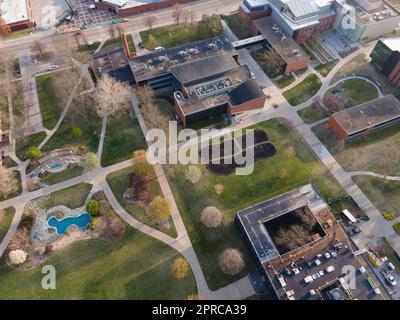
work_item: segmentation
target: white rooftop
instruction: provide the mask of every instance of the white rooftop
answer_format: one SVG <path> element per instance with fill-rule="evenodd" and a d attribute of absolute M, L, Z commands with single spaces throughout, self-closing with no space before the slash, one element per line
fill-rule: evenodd
<path fill-rule="evenodd" d="M 21 21 L 27 20 L 29 19 L 28 10 L 26 2 L 26 0 L 0 0 L 0 15 L 8 24 L 13 23 Z"/>
<path fill-rule="evenodd" d="M 156 3 L 165 1 L 167 0 L 103 0 L 103 2 L 106 2 L 118 7 L 123 8 L 127 8 L 134 7 L 151 4 L 152 3 Z M 95 2 L 99 2 L 99 0 L 95 0 Z"/>
<path fill-rule="evenodd" d="M 393 51 L 399 51 L 400 53 L 400 37 L 395 37 L 397 38 L 387 38 L 382 40 L 382 41 L 387 47 Z"/>

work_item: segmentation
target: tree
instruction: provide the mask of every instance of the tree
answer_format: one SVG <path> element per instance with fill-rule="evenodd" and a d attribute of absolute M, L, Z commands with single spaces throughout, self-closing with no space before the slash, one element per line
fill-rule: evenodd
<path fill-rule="evenodd" d="M 120 112 L 128 108 L 129 101 L 129 97 L 131 92 L 128 84 L 120 82 L 114 78 L 104 74 L 98 82 L 97 85 L 97 89 L 93 96 L 95 103 L 97 113 L 102 117 L 107 117 L 115 115 Z"/>
<path fill-rule="evenodd" d="M 145 85 L 141 86 L 136 89 L 136 93 L 137 99 L 138 99 L 140 104 L 145 105 L 149 103 L 154 101 L 155 98 L 155 94 L 153 89 L 148 85 Z"/>
<path fill-rule="evenodd" d="M 9 252 L 9 258 L 12 264 L 17 265 L 24 263 L 26 260 L 27 254 L 25 251 L 21 250 L 14 250 Z"/>
<path fill-rule="evenodd" d="M 5 19 L 3 19 L 0 15 L 0 35 L 3 39 L 4 38 L 10 33 L 11 33 L 11 29 L 9 25 L 8 24 Z"/>
<path fill-rule="evenodd" d="M 156 220 L 159 221 L 163 221 L 167 220 L 170 216 L 171 212 L 170 211 L 170 205 L 168 201 L 168 200 L 160 196 L 156 196 L 151 202 L 149 205 L 148 210 L 149 214 Z"/>
<path fill-rule="evenodd" d="M 151 181 L 150 177 L 146 176 L 140 176 L 133 174 L 132 173 L 131 180 L 131 191 L 136 199 L 147 204 L 150 200 L 151 190 Z"/>
<path fill-rule="evenodd" d="M 93 169 L 99 166 L 99 161 L 96 154 L 91 152 L 87 153 L 86 152 L 84 159 L 85 164 L 89 169 Z"/>
<path fill-rule="evenodd" d="M 176 25 L 179 25 L 181 21 L 182 15 L 184 11 L 182 7 L 178 4 L 176 6 L 175 4 L 172 14 L 172 16 L 175 21 Z"/>
<path fill-rule="evenodd" d="M 273 51 L 265 50 L 263 54 L 263 64 L 266 68 L 267 72 L 271 77 L 275 77 L 279 75 L 281 71 L 281 66 L 282 62 L 280 57 Z"/>
<path fill-rule="evenodd" d="M 384 179 L 386 179 L 390 174 L 394 167 L 398 164 L 399 160 L 399 152 L 396 148 L 392 147 L 388 148 L 386 148 L 383 152 L 381 156 L 381 158 L 383 169 Z"/>
<path fill-rule="evenodd" d="M 201 174 L 201 169 L 197 166 L 192 165 L 190 166 L 189 166 L 186 172 L 186 180 L 190 182 L 192 184 L 197 184 L 200 180 L 202 173 Z"/>
<path fill-rule="evenodd" d="M 36 147 L 32 147 L 28 149 L 25 155 L 27 159 L 32 160 L 36 160 L 42 157 L 43 156 L 43 152 L 39 149 Z"/>
<path fill-rule="evenodd" d="M 81 129 L 78 127 L 73 127 L 70 132 L 70 136 L 71 138 L 76 139 L 80 137 L 82 133 L 81 134 Z"/>
<path fill-rule="evenodd" d="M 172 273 L 177 279 L 181 279 L 185 278 L 188 274 L 190 270 L 190 266 L 188 262 L 183 258 L 177 258 L 172 265 L 171 269 Z"/>
<path fill-rule="evenodd" d="M 18 182 L 13 171 L 5 168 L 4 167 L 0 167 L 0 196 L 5 197 L 6 197 L 17 191 L 18 191 Z"/>
<path fill-rule="evenodd" d="M 231 275 L 235 275 L 242 271 L 245 265 L 243 258 L 241 253 L 236 249 L 228 248 L 230 249 L 226 249 L 220 256 L 219 259 L 219 264 L 222 271 L 226 274 Z"/>
<path fill-rule="evenodd" d="M 138 151 L 134 151 L 132 159 L 133 159 L 133 171 L 136 176 L 143 177 L 151 177 L 154 173 L 154 171 L 152 165 L 147 161 L 146 152 L 145 150 L 136 150 Z"/>
<path fill-rule="evenodd" d="M 191 15 L 191 11 L 186 9 L 184 9 L 182 13 L 182 16 L 183 24 L 186 28 L 190 20 Z"/>
<path fill-rule="evenodd" d="M 217 208 L 213 206 L 209 206 L 204 209 L 201 214 L 201 222 L 208 228 L 215 228 L 219 226 L 223 221 L 224 217 L 224 214 Z"/>
<path fill-rule="evenodd" d="M 86 211 L 93 217 L 95 217 L 99 215 L 100 213 L 100 205 L 98 201 L 93 199 L 92 199 L 90 200 L 89 200 L 86 206 Z"/>
<path fill-rule="evenodd" d="M 220 15 L 214 14 L 210 16 L 206 15 L 203 15 L 201 20 L 198 24 L 197 30 L 198 34 L 202 36 L 203 37 L 209 37 L 216 36 L 222 33 L 223 31 Z"/>
<path fill-rule="evenodd" d="M 147 26 L 151 31 L 153 28 L 153 26 L 157 19 L 157 17 L 153 15 L 146 15 L 143 21 L 145 26 Z"/>
<path fill-rule="evenodd" d="M 190 294 L 192 295 L 188 295 L 186 299 L 187 300 L 202 300 L 202 297 L 200 295 L 196 294 Z"/>
<path fill-rule="evenodd" d="M 31 48 L 31 49 L 35 54 L 38 59 L 46 60 L 48 57 L 48 47 L 43 42 L 39 40 L 35 40 L 32 45 Z"/>

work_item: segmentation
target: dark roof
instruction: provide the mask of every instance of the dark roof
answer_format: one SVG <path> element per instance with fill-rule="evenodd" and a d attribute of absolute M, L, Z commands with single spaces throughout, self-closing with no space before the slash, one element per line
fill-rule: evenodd
<path fill-rule="evenodd" d="M 171 72 L 182 85 L 190 85 L 196 82 L 200 82 L 207 78 L 212 78 L 220 75 L 235 69 L 239 66 L 234 59 L 231 54 L 223 54 L 221 55 L 213 56 L 179 65 L 171 68 Z"/>
<path fill-rule="evenodd" d="M 230 53 L 232 55 L 237 54 L 230 41 L 224 36 L 218 36 L 171 48 L 167 48 L 164 50 L 151 52 L 147 54 L 134 57 L 129 62 L 135 78 L 137 82 L 145 81 L 161 75 L 168 74 L 171 68 L 178 66 L 185 63 L 191 62 L 213 56 Z"/>
<path fill-rule="evenodd" d="M 306 55 L 299 45 L 288 35 L 283 32 L 278 26 L 278 25 L 272 17 L 266 17 L 259 19 L 253 21 L 253 22 L 258 31 L 265 37 L 268 42 L 277 53 L 282 59 L 282 60 L 288 64 L 295 63 L 299 61 L 309 60 Z"/>
<path fill-rule="evenodd" d="M 230 92 L 230 101 L 231 105 L 239 105 L 249 101 L 251 101 L 265 96 L 263 92 L 260 88 L 257 83 L 254 79 L 250 79 L 236 87 L 235 89 Z"/>
<path fill-rule="evenodd" d="M 332 115 L 332 116 L 341 127 L 345 130 L 348 135 L 354 134 L 364 130 L 400 117 L 400 102 L 394 95 L 388 95 L 381 98 L 376 99 L 336 113 Z"/>
<path fill-rule="evenodd" d="M 96 78 L 100 78 L 103 74 L 107 74 L 121 81 L 125 82 L 129 82 L 133 80 L 133 74 L 130 68 L 129 63 L 124 50 L 120 44 L 116 44 L 100 50 L 93 55 L 92 64 L 92 68 Z"/>

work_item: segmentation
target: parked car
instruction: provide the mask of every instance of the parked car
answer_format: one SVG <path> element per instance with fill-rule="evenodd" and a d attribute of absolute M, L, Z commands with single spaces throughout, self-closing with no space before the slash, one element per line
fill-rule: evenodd
<path fill-rule="evenodd" d="M 321 261 L 318 259 L 317 258 L 314 262 L 316 266 L 317 266 L 321 265 Z"/>
<path fill-rule="evenodd" d="M 330 259 L 331 258 L 331 254 L 328 252 L 327 251 L 324 255 L 326 259 Z"/>
<path fill-rule="evenodd" d="M 391 271 L 394 271 L 395 269 L 395 267 L 392 262 L 390 262 L 387 264 L 387 268 Z"/>
<path fill-rule="evenodd" d="M 313 278 L 312 276 L 307 276 L 304 278 L 304 282 L 307 284 L 315 280 Z"/>
<path fill-rule="evenodd" d="M 330 265 L 332 266 L 328 266 L 326 269 L 326 272 L 329 273 L 333 272 L 335 270 L 334 266 Z"/>
<path fill-rule="evenodd" d="M 318 272 L 313 274 L 312 277 L 315 281 L 316 280 L 324 275 L 324 273 L 322 270 Z"/>
<path fill-rule="evenodd" d="M 393 276 L 390 272 L 385 272 L 387 271 L 383 270 L 381 272 L 387 282 L 392 286 L 396 286 L 397 284 L 397 283 Z"/>
<path fill-rule="evenodd" d="M 316 295 L 316 291 L 313 289 L 312 288 L 309 292 L 310 296 L 312 296 Z"/>
<path fill-rule="evenodd" d="M 57 65 L 51 65 L 48 67 L 48 71 L 54 71 L 59 69 L 59 66 Z"/>
<path fill-rule="evenodd" d="M 144 42 L 139 42 L 138 44 L 141 49 L 144 49 L 145 47 L 143 43 Z"/>
<path fill-rule="evenodd" d="M 354 227 L 353 230 L 354 233 L 357 234 L 361 232 L 361 229 L 358 227 Z"/>

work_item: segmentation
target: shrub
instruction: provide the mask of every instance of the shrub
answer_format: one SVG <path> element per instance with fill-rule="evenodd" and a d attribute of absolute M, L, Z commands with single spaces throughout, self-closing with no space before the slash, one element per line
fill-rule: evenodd
<path fill-rule="evenodd" d="M 177 279 L 181 279 L 185 278 L 188 274 L 190 270 L 190 267 L 188 262 L 183 258 L 177 258 L 172 265 L 171 270 L 173 274 Z"/>
<path fill-rule="evenodd" d="M 85 154 L 84 161 L 86 165 L 89 169 L 93 169 L 99 166 L 99 161 L 96 154 L 91 152 Z"/>
<path fill-rule="evenodd" d="M 93 199 L 91 200 L 89 200 L 86 206 L 86 211 L 93 217 L 95 217 L 99 215 L 100 213 L 100 205 L 98 201 Z"/>
<path fill-rule="evenodd" d="M 227 249 L 220 255 L 219 260 L 219 264 L 222 271 L 226 274 L 231 275 L 235 275 L 241 272 L 243 269 L 245 265 L 243 258 L 240 252 L 236 249 L 228 248 L 230 249 Z"/>
<path fill-rule="evenodd" d="M 43 156 L 43 152 L 39 149 L 36 147 L 32 147 L 28 149 L 25 155 L 26 157 L 27 158 L 31 160 L 36 160 Z"/>
<path fill-rule="evenodd" d="M 186 180 L 190 182 L 192 184 L 196 184 L 200 181 L 201 175 L 201 169 L 197 166 L 191 165 L 193 166 L 189 166 L 186 173 Z"/>
<path fill-rule="evenodd" d="M 394 230 L 399 234 L 400 234 L 400 222 L 396 223 L 393 225 Z"/>
<path fill-rule="evenodd" d="M 74 139 L 79 138 L 81 135 L 82 134 L 81 129 L 77 127 L 73 127 L 70 132 L 70 137 Z"/>
<path fill-rule="evenodd" d="M 382 214 L 385 219 L 388 220 L 393 220 L 397 218 L 397 216 L 396 215 L 392 213 L 385 212 Z"/>
<path fill-rule="evenodd" d="M 164 221 L 168 219 L 170 215 L 170 206 L 168 200 L 160 196 L 156 196 L 151 202 L 148 209 L 149 213 L 155 220 L 160 221 Z"/>
<path fill-rule="evenodd" d="M 12 264 L 16 265 L 24 263 L 26 260 L 27 254 L 25 251 L 21 250 L 14 250 L 9 252 L 9 258 Z"/>
<path fill-rule="evenodd" d="M 214 187 L 216 194 L 218 195 L 222 194 L 224 190 L 224 186 L 221 184 L 216 184 Z"/>
<path fill-rule="evenodd" d="M 224 216 L 222 212 L 217 208 L 212 206 L 209 206 L 204 209 L 201 214 L 201 222 L 208 228 L 215 228 L 219 226 L 222 222 L 224 218 Z"/>
<path fill-rule="evenodd" d="M 153 168 L 151 164 L 147 161 L 146 155 L 146 151 L 144 150 L 138 150 L 133 153 L 133 170 L 135 175 L 143 177 L 148 176 L 146 177 L 152 176 L 153 172 Z"/>

